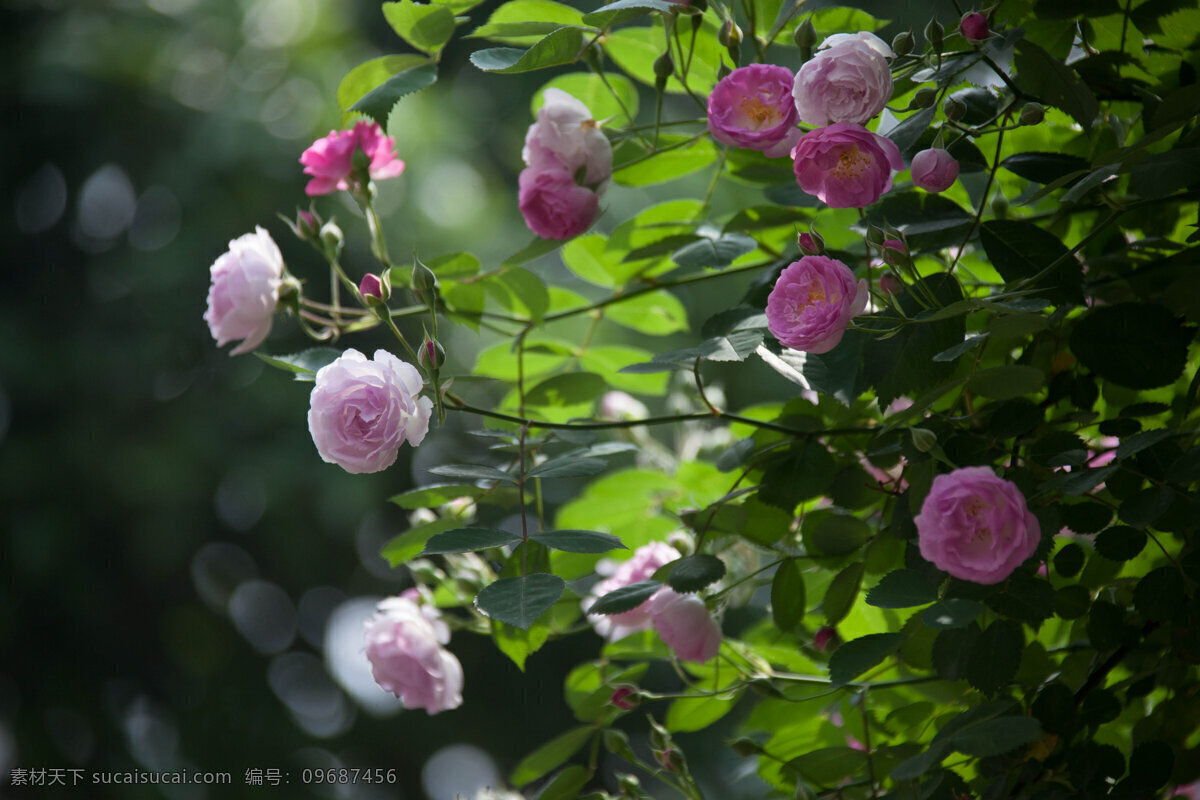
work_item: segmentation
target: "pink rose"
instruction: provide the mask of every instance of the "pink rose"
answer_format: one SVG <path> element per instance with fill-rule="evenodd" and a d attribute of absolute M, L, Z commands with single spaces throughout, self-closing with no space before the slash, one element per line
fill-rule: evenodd
<path fill-rule="evenodd" d="M 223 346 L 233 340 L 242 339 L 242 343 L 231 351 L 232 356 L 251 351 L 264 341 L 270 330 L 282 283 L 284 265 L 281 253 L 269 233 L 261 227 L 256 227 L 255 233 L 246 234 L 230 242 L 228 251 L 217 258 L 210 268 L 211 280 L 204 317 L 218 346 Z"/>
<path fill-rule="evenodd" d="M 692 594 L 682 595 L 669 588 L 663 588 L 648 601 L 648 609 L 655 631 L 680 659 L 697 663 L 705 663 L 717 655 L 722 639 L 721 627 L 712 616 L 703 600 Z"/>
<path fill-rule="evenodd" d="M 796 126 L 798 114 L 790 93 L 794 78 L 791 71 L 784 67 L 754 63 L 734 70 L 717 84 L 708 98 L 708 129 L 716 140 L 732 146 L 763 151 L 769 157 L 781 157 L 788 154 L 799 138 L 800 132 Z"/>
<path fill-rule="evenodd" d="M 442 646 L 449 642 L 449 629 L 432 606 L 420 605 L 405 597 L 391 597 L 380 602 L 377 612 L 365 623 L 365 649 L 376 684 L 400 698 L 405 708 L 423 708 L 430 714 L 458 707 L 462 703 L 463 669 L 457 658 Z"/>
<path fill-rule="evenodd" d="M 598 213 L 598 195 L 586 187 L 578 186 L 570 172 L 559 169 L 540 170 L 529 166 L 519 175 L 519 207 L 527 225 L 536 235 L 548 239 L 568 239 L 586 231 Z"/>
<path fill-rule="evenodd" d="M 818 53 L 801 67 L 796 76 L 792 92 L 800 120 L 814 126 L 827 126 L 833 123 L 864 124 L 880 112 L 892 96 L 893 86 L 888 59 L 895 54 L 883 40 L 868 32 L 854 34 L 835 34 L 825 39 Z"/>
<path fill-rule="evenodd" d="M 583 606 L 585 611 L 598 599 L 611 592 L 628 585 L 647 580 L 663 565 L 680 558 L 679 552 L 663 542 L 651 542 L 638 548 L 629 559 L 621 563 L 611 576 L 599 582 L 593 587 L 591 596 L 585 599 Z M 652 624 L 649 611 L 650 599 L 630 611 L 612 615 L 591 615 L 590 619 L 598 634 L 614 641 L 633 633 L 649 629 Z"/>
<path fill-rule="evenodd" d="M 869 294 L 866 279 L 855 280 L 853 273 L 843 262 L 823 256 L 803 256 L 784 269 L 768 297 L 766 312 L 770 332 L 786 347 L 818 354 L 830 351 L 840 342 L 850 320 L 865 309 Z"/>
<path fill-rule="evenodd" d="M 987 19 L 983 14 L 976 12 L 972 12 L 963 16 L 960 22 L 960 31 L 967 40 L 973 43 L 981 42 L 987 38 L 989 34 L 989 27 Z"/>
<path fill-rule="evenodd" d="M 792 153 L 796 178 L 801 188 L 807 193 L 815 196 L 831 208 L 862 208 L 876 202 L 892 185 L 892 171 L 903 169 L 903 162 L 898 148 L 891 140 L 856 125 L 839 123 L 812 131 L 802 136 Z"/>
<path fill-rule="evenodd" d="M 562 90 L 551 88 L 544 93 L 544 105 L 538 110 L 538 119 L 528 130 L 522 156 L 525 163 L 536 171 L 564 171 L 573 177 L 581 167 L 586 167 L 582 183 L 602 195 L 612 174 L 612 146 L 585 105 Z"/>
<path fill-rule="evenodd" d="M 359 292 L 365 298 L 370 297 L 382 301 L 384 298 L 384 286 L 379 276 L 371 273 L 366 273 L 362 279 L 359 286 Z"/>
<path fill-rule="evenodd" d="M 377 350 L 372 361 L 356 350 L 348 349 L 340 357 L 317 372 L 308 415 L 309 429 L 320 456 L 325 462 L 337 464 L 348 472 L 357 474 L 378 472 L 390 466 L 396 460 L 400 446 L 406 441 L 415 448 L 427 434 L 432 404 L 428 398 L 419 397 L 423 382 L 416 369 L 385 350 Z"/>
<path fill-rule="evenodd" d="M 327 194 L 337 190 L 350 190 L 354 179 L 354 153 L 361 149 L 368 159 L 367 171 L 370 179 L 379 180 L 398 176 L 403 172 L 405 165 L 394 153 L 394 139 L 385 135 L 377 123 L 360 121 L 351 130 L 331 131 L 329 135 L 313 143 L 300 157 L 300 162 L 305 165 L 304 173 L 313 176 L 304 190 L 311 196 Z"/>
<path fill-rule="evenodd" d="M 936 193 L 948 189 L 955 181 L 959 173 L 959 164 L 946 150 L 931 148 L 918 152 L 911 161 L 911 173 L 914 184 L 927 191 Z"/>
<path fill-rule="evenodd" d="M 998 477 L 987 467 L 966 467 L 935 477 L 920 512 L 915 518 L 920 553 L 924 558 L 955 577 L 980 584 L 993 584 L 1002 581 L 1035 552 L 1040 540 L 1039 524 L 1016 485 Z"/>
<path fill-rule="evenodd" d="M 827 626 L 822 626 L 814 633 L 813 640 L 813 646 L 818 650 L 825 651 L 836 645 L 839 638 L 837 632 L 833 627 Z"/>

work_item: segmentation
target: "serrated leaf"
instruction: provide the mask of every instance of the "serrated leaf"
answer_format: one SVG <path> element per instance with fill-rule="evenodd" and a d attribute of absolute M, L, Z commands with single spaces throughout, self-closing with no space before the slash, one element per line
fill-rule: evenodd
<path fill-rule="evenodd" d="M 764 332 L 760 330 L 741 330 L 722 336 L 715 337 L 702 342 L 697 349 L 699 356 L 705 360 L 722 362 L 737 361 L 744 361 L 761 343 L 764 337 Z"/>
<path fill-rule="evenodd" d="M 535 622 L 527 631 L 496 620 L 491 620 L 492 638 L 498 649 L 506 655 L 523 672 L 525 668 L 525 663 L 529 656 L 540 649 L 548 640 L 550 631 L 547 625 Z"/>
<path fill-rule="evenodd" d="M 939 581 L 925 572 L 909 569 L 899 569 L 885 575 L 878 584 L 867 593 L 866 602 L 870 605 L 882 608 L 906 608 L 931 603 L 937 599 Z"/>
<path fill-rule="evenodd" d="M 585 29 L 576 27 L 562 27 L 544 37 L 528 49 L 502 47 L 479 50 L 471 54 L 470 62 L 483 71 L 502 74 L 521 73 L 575 62 L 582 53 Z"/>
<path fill-rule="evenodd" d="M 429 58 L 413 54 L 400 54 L 383 56 L 369 60 L 357 66 L 343 77 L 337 89 L 337 102 L 340 109 L 347 111 L 357 102 L 396 75 L 410 69 L 430 64 Z"/>
<path fill-rule="evenodd" d="M 948 739 L 954 749 L 965 754 L 982 758 L 999 755 L 1037 740 L 1042 736 L 1041 726 L 1037 718 L 1020 716 L 1007 716 L 985 720 L 961 730 Z"/>
<path fill-rule="evenodd" d="M 671 260 L 680 266 L 691 267 L 726 267 L 739 257 L 757 248 L 757 242 L 750 237 L 739 233 L 729 233 L 714 239 L 704 238 L 683 247 L 671 254 Z"/>
<path fill-rule="evenodd" d="M 984 609 L 983 605 L 977 601 L 960 598 L 950 598 L 938 602 L 921 612 L 921 620 L 926 626 L 936 630 L 944 630 L 962 628 L 974 621 Z"/>
<path fill-rule="evenodd" d="M 401 565 L 421 552 L 428 540 L 436 534 L 453 529 L 461 524 L 459 520 L 450 518 L 435 520 L 412 528 L 387 542 L 380 551 L 380 555 L 394 567 Z"/>
<path fill-rule="evenodd" d="M 608 28 L 616 25 L 654 12 L 671 13 L 678 10 L 678 6 L 666 0 L 617 0 L 583 16 L 583 23 L 600 28 Z"/>
<path fill-rule="evenodd" d="M 626 585 L 611 592 L 598 599 L 588 610 L 587 614 L 596 614 L 609 615 L 622 613 L 636 608 L 647 600 L 664 585 L 658 581 L 642 581 Z"/>
<path fill-rule="evenodd" d="M 812 555 L 841 556 L 854 552 L 869 540 L 872 532 L 870 527 L 866 522 L 848 514 L 832 514 L 818 515 L 810 514 L 802 528 L 803 538 L 806 548 Z"/>
<path fill-rule="evenodd" d="M 437 67 L 432 62 L 406 69 L 396 74 L 354 103 L 348 110 L 360 112 L 368 116 L 386 128 L 390 114 L 395 106 L 403 97 L 432 85 L 437 80 Z"/>
<path fill-rule="evenodd" d="M 617 549 L 627 549 L 618 537 L 611 534 L 596 531 L 563 529 L 547 531 L 531 534 L 530 538 L 552 549 L 575 553 L 600 553 L 607 552 Z"/>
<path fill-rule="evenodd" d="M 582 20 L 582 14 L 579 10 L 552 0 L 509 0 L 492 11 L 485 24 L 475 29 L 467 38 L 484 38 L 503 41 L 516 46 L 530 46 L 547 34 L 564 25 L 580 25 Z M 548 25 L 550 29 L 540 29 Z M 530 26 L 539 26 L 536 30 Z"/>
<path fill-rule="evenodd" d="M 900 648 L 906 639 L 905 633 L 880 633 L 867 635 L 841 644 L 833 653 L 829 660 L 830 677 L 834 687 L 844 686 L 856 677 L 879 664 L 886 658 Z"/>
<path fill-rule="evenodd" d="M 257 352 L 253 354 L 272 367 L 286 371 L 295 373 L 295 380 L 304 381 L 315 381 L 315 373 L 322 367 L 332 362 L 342 355 L 342 351 L 327 347 L 315 347 L 294 354 L 272 356 Z"/>
<path fill-rule="evenodd" d="M 453 553 L 463 553 L 515 544 L 523 539 L 519 534 L 497 529 L 477 528 L 461 528 L 437 534 L 429 539 L 420 555 L 435 555 Z"/>
<path fill-rule="evenodd" d="M 868 763 L 868 756 L 864 751 L 845 746 L 817 748 L 792 759 L 788 763 L 789 768 L 793 769 L 808 781 L 821 786 L 834 786 L 850 778 L 866 767 Z"/>
<path fill-rule="evenodd" d="M 1131 302 L 1097 308 L 1076 322 L 1069 341 L 1072 353 L 1089 369 L 1101 377 L 1128 388 L 1146 389 L 1169 385 L 1183 373 L 1187 360 L 1187 349 L 1195 330 L 1183 326 L 1169 310 L 1160 305 Z"/>
<path fill-rule="evenodd" d="M 1045 383 L 1045 375 L 1039 368 L 1023 365 L 1005 365 L 981 370 L 972 375 L 967 383 L 967 388 L 980 395 L 997 400 L 1005 400 L 1025 395 L 1031 395 L 1040 393 Z"/>
<path fill-rule="evenodd" d="M 414 510 L 418 508 L 433 508 L 444 504 L 461 497 L 477 498 L 485 494 L 488 490 L 473 485 L 459 484 L 435 484 L 426 486 L 396 495 L 389 498 L 389 502 L 407 510 Z"/>
<path fill-rule="evenodd" d="M 1082 267 L 1057 237 L 1035 224 L 1018 220 L 990 220 L 981 226 L 980 239 L 991 263 L 1007 282 L 1031 278 L 1047 270 L 1051 265 L 1055 265 L 1052 270 L 1031 285 L 1043 290 L 1046 297 L 1057 303 L 1078 303 L 1082 301 Z"/>
<path fill-rule="evenodd" d="M 1086 131 L 1090 131 L 1098 112 L 1098 104 L 1095 96 L 1075 71 L 1051 55 L 1029 39 L 1023 39 L 1017 43 L 1015 61 L 1017 85 L 1025 92 L 1040 99 L 1045 103 L 1061 109 L 1075 119 Z"/>
<path fill-rule="evenodd" d="M 545 573 L 535 573 L 530 575 L 500 579 L 482 589 L 475 599 L 475 606 L 489 617 L 522 629 L 527 629 L 560 598 L 565 588 L 565 582 L 557 576 Z"/>
<path fill-rule="evenodd" d="M 797 559 L 789 558 L 780 563 L 772 580 L 771 593 L 771 611 L 773 620 L 779 629 L 786 632 L 793 630 L 804 616 L 806 608 L 806 595 L 801 563 Z"/>
<path fill-rule="evenodd" d="M 722 578 L 726 571 L 725 564 L 718 557 L 708 554 L 697 554 L 670 562 L 667 581 L 671 588 L 680 593 L 694 593 Z"/>
<path fill-rule="evenodd" d="M 480 465 L 442 465 L 428 469 L 430 473 L 445 477 L 452 478 L 474 480 L 494 480 L 513 483 L 517 482 L 515 477 L 497 468 Z"/>
<path fill-rule="evenodd" d="M 847 616 L 858 594 L 864 572 L 864 564 L 860 561 L 852 563 L 840 571 L 830 583 L 822 603 L 822 609 L 829 625 L 835 625 Z"/>
<path fill-rule="evenodd" d="M 384 16 L 395 32 L 409 44 L 435 58 L 454 34 L 455 26 L 454 13 L 447 7 L 434 4 L 418 4 L 408 0 L 401 0 L 397 2 L 384 2 L 382 8 Z"/>
<path fill-rule="evenodd" d="M 1043 184 L 1049 184 L 1070 175 L 1091 170 L 1087 159 L 1064 153 L 1031 151 L 1012 155 L 1003 160 L 999 165 L 1021 177 Z"/>
<path fill-rule="evenodd" d="M 1019 666 L 1024 646 L 1024 635 L 1018 623 L 1003 619 L 993 621 L 979 636 L 971 648 L 967 661 L 966 676 L 971 685 L 985 694 L 993 694 L 1012 679 Z"/>
<path fill-rule="evenodd" d="M 589 476 L 603 472 L 608 463 L 601 459 L 573 457 L 562 457 L 544 462 L 531 468 L 526 474 L 526 478 L 540 478 L 547 479 Z"/>

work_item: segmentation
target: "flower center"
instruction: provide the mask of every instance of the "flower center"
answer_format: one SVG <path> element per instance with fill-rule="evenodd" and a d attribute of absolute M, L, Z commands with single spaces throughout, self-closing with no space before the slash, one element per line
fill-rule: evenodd
<path fill-rule="evenodd" d="M 839 181 L 854 180 L 860 178 L 872 162 L 871 158 L 860 150 L 856 144 L 840 152 L 837 164 L 832 169 L 833 176 Z"/>
<path fill-rule="evenodd" d="M 986 508 L 986 504 L 979 498 L 973 497 L 966 501 L 964 510 L 967 516 L 974 524 L 972 539 L 978 544 L 989 544 L 992 536 L 991 529 L 981 517 Z"/>
<path fill-rule="evenodd" d="M 740 110 L 743 116 L 745 126 L 750 128 L 759 129 L 777 124 L 780 118 L 777 106 L 767 104 L 756 97 L 744 97 L 740 103 Z"/>

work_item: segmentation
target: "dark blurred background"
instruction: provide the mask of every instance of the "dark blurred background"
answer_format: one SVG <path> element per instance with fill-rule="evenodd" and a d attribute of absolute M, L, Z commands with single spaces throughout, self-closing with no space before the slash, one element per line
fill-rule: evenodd
<path fill-rule="evenodd" d="M 378 557 L 379 547 L 409 524 L 385 499 L 414 483 L 405 459 L 379 476 L 351 476 L 317 458 L 305 424 L 308 388 L 248 357 L 217 350 L 202 319 L 211 263 L 232 239 L 262 224 L 276 237 L 292 272 L 322 286 L 324 266 L 275 216 L 308 205 L 298 156 L 313 139 L 342 124 L 335 100 L 337 83 L 351 67 L 377 55 L 407 50 L 384 23 L 376 0 L 19 0 L 7 3 L 1 35 L 8 68 L 3 90 L 0 183 L 7 250 L 0 315 L 0 797 L 313 797 L 450 799 L 501 779 L 520 757 L 571 723 L 560 685 L 567 668 L 599 649 L 591 634 L 547 646 L 522 673 L 481 637 L 458 635 L 452 647 L 467 668 L 467 701 L 460 710 L 433 717 L 405 711 L 369 681 L 361 653 L 361 622 L 375 600 L 404 588 L 410 579 Z M 530 94 L 550 76 L 486 77 L 468 66 L 460 39 L 445 52 L 438 86 L 403 101 L 389 125 L 410 171 L 380 188 L 392 253 L 472 251 L 490 264 L 529 242 L 513 201 Z M 181 771 L 229 772 L 232 786 L 71 786 L 106 771 Z M 397 769 L 397 784 L 299 787 L 301 769 L 339 767 Z M 318 207 L 338 217 L 352 242 L 346 265 L 358 275 L 372 268 L 360 221 L 341 200 L 329 196 Z M 279 318 L 263 351 L 288 354 L 307 346 L 293 323 Z M 442 460 L 458 439 L 448 430 L 417 461 Z M 11 787 L 13 770 L 43 770 L 44 787 Z M 634 210 L 651 195 L 631 192 L 612 202 Z M 368 352 L 385 341 L 368 335 L 346 343 Z M 918 31 L 928 16 L 921 1 L 908 7 Z M 290 787 L 272 787 L 272 769 L 290 775 Z M 470 12 L 478 25 L 498 3 L 490 2 Z"/>

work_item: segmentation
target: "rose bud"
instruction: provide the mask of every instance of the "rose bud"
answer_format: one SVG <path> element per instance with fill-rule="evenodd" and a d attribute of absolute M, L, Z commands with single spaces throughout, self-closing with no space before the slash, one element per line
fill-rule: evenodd
<path fill-rule="evenodd" d="M 912 158 L 911 171 L 914 184 L 927 191 L 936 193 L 944 191 L 954 184 L 959 173 L 959 164 L 946 150 L 938 148 L 929 148 L 918 153 Z"/>
<path fill-rule="evenodd" d="M 368 272 L 362 279 L 359 286 L 359 291 L 365 303 L 370 306 L 374 306 L 384 303 L 388 298 L 389 292 L 385 282 L 377 275 Z"/>
<path fill-rule="evenodd" d="M 987 19 L 983 14 L 976 12 L 965 14 L 960 22 L 960 31 L 967 40 L 972 43 L 977 43 L 986 39 L 989 34 L 989 28 Z"/>
<path fill-rule="evenodd" d="M 818 234 L 814 232 L 802 232 L 797 237 L 797 244 L 804 255 L 820 255 L 824 250 L 824 242 L 822 237 Z"/>

